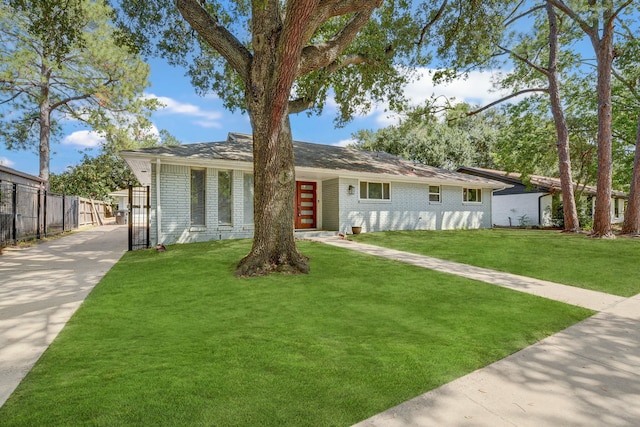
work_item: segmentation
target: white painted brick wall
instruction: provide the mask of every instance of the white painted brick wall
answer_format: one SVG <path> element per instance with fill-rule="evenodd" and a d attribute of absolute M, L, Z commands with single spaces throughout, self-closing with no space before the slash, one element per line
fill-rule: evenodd
<path fill-rule="evenodd" d="M 422 184 L 391 182 L 391 201 L 380 201 L 360 200 L 358 193 L 359 184 L 357 180 L 341 180 L 340 187 L 341 213 L 340 232 L 351 232 L 351 226 L 361 226 L 364 232 L 391 230 L 428 230 L 478 228 L 491 228 L 491 188 L 482 189 L 482 204 L 466 204 L 462 202 L 462 187 L 441 186 L 441 203 L 430 203 L 428 199 L 428 184 Z M 356 194 L 348 195 L 346 189 L 349 184 L 356 186 Z"/>
<path fill-rule="evenodd" d="M 443 186 L 441 190 L 441 203 L 429 203 L 428 198 L 428 184 L 391 182 L 391 202 L 359 200 L 359 181 L 352 179 L 333 179 L 321 183 L 321 204 L 322 228 L 350 233 L 353 225 L 362 226 L 365 232 L 388 230 L 413 229 L 438 229 L 483 228 L 491 227 L 491 189 L 483 189 L 482 204 L 463 204 L 462 199 L 462 187 Z M 244 205 L 243 171 L 233 171 L 232 205 L 233 213 L 233 224 L 229 226 L 218 225 L 217 199 L 218 189 L 218 169 L 206 168 L 206 227 L 190 227 L 190 168 L 185 166 L 161 164 L 161 235 L 157 236 L 156 190 L 152 185 L 151 204 L 152 241 L 154 245 L 158 242 L 167 244 L 235 238 L 248 238 L 253 236 L 253 227 L 245 225 L 243 219 Z M 353 196 L 348 194 L 348 185 L 353 185 L 355 189 Z M 155 183 L 155 164 L 152 168 Z"/>
<path fill-rule="evenodd" d="M 152 186 L 151 201 L 151 241 L 154 246 L 159 242 L 167 244 L 214 240 L 232 238 L 245 238 L 252 237 L 253 229 L 245 229 L 242 222 L 243 212 L 243 173 L 239 171 L 233 171 L 232 205 L 233 213 L 233 224 L 229 226 L 222 226 L 218 225 L 217 199 L 218 195 L 218 170 L 211 168 L 206 169 L 205 203 L 206 207 L 205 219 L 206 227 L 190 227 L 190 167 L 184 166 L 162 164 L 160 177 L 161 183 L 161 234 L 157 236 L 157 215 L 156 210 L 157 202 L 155 185 Z M 153 184 L 155 184 L 155 165 L 152 164 Z"/>

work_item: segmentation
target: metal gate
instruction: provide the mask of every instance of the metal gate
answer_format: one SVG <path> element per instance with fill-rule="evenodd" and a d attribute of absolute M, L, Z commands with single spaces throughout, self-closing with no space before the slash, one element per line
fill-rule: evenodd
<path fill-rule="evenodd" d="M 146 249 L 150 247 L 150 195 L 149 186 L 145 187 L 137 187 L 129 186 L 129 193 L 128 228 L 129 233 L 128 238 L 128 250 Z"/>

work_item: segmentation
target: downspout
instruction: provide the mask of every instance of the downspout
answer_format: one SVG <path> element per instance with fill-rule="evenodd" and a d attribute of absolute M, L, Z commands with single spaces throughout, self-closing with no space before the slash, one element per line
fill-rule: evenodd
<path fill-rule="evenodd" d="M 491 188 L 491 190 L 490 195 L 491 193 L 490 202 L 489 212 L 490 224 L 490 229 L 493 229 L 495 224 L 494 225 L 493 218 L 493 214 L 494 206 L 493 208 L 494 196 L 494 191 L 497 191 L 493 188 Z"/>
<path fill-rule="evenodd" d="M 156 217 L 157 227 L 156 225 L 157 231 L 157 244 L 162 244 L 163 240 L 161 236 L 161 201 L 160 174 L 161 162 L 158 157 L 156 160 L 156 171 L 155 175 L 156 181 Z"/>

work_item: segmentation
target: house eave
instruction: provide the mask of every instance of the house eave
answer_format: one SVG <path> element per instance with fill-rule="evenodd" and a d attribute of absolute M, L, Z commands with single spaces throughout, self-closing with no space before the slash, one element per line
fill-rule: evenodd
<path fill-rule="evenodd" d="M 192 167 L 211 168 L 250 171 L 254 170 L 252 162 L 215 159 L 208 160 L 199 158 L 193 159 L 169 155 L 150 155 L 143 153 L 128 151 L 130 152 L 122 152 L 121 155 L 130 167 L 137 178 L 143 186 L 151 185 L 151 165 L 158 163 Z"/>

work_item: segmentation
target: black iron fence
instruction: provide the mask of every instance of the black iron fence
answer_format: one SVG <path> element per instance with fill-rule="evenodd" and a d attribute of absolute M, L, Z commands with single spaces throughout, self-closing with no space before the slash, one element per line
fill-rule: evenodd
<path fill-rule="evenodd" d="M 20 241 L 38 239 L 78 228 L 79 208 L 79 197 L 69 196 L 50 193 L 45 190 L 30 186 L 6 181 L 0 181 L 0 246 L 6 246 Z"/>
<path fill-rule="evenodd" d="M 150 191 L 149 187 L 137 187 L 129 186 L 129 207 L 127 220 L 129 233 L 128 240 L 128 251 L 140 249 L 145 249 L 150 247 Z"/>

